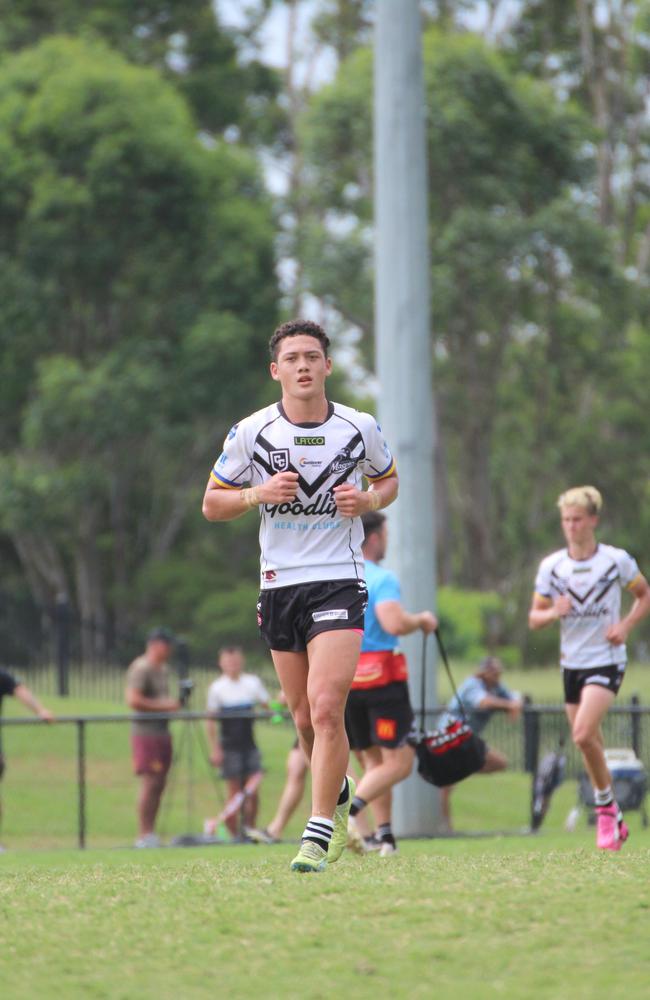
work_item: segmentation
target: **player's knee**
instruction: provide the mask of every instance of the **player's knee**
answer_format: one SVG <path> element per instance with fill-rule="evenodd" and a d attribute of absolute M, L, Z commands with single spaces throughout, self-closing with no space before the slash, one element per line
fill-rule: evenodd
<path fill-rule="evenodd" d="M 332 730 L 340 728 L 343 724 L 343 708 L 339 699 L 331 694 L 330 692 L 324 691 L 313 700 L 311 707 L 311 713 L 312 723 L 315 731 Z"/>
<path fill-rule="evenodd" d="M 583 725 L 577 724 L 573 727 L 572 736 L 573 741 L 577 748 L 582 751 L 589 751 L 597 742 L 597 738 L 591 730 Z"/>

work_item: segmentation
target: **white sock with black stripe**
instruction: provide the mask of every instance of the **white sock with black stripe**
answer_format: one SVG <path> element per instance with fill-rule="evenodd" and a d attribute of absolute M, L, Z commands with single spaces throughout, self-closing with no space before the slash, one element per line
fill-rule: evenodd
<path fill-rule="evenodd" d="M 309 840 L 314 842 L 327 851 L 331 840 L 334 828 L 334 824 L 332 820 L 322 816 L 311 816 L 308 821 L 302 836 L 302 841 Z"/>

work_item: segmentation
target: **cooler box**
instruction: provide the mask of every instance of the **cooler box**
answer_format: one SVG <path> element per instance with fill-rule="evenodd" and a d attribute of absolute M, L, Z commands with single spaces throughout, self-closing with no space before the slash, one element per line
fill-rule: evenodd
<path fill-rule="evenodd" d="M 614 793 L 617 803 L 623 811 L 630 810 L 642 810 L 644 818 L 644 826 L 646 821 L 644 803 L 647 790 L 647 773 L 643 763 L 639 760 L 632 749 L 617 748 L 605 750 L 605 756 L 612 776 Z M 579 793 L 580 799 L 585 805 L 594 808 L 593 788 L 587 775 L 583 772 L 579 778 Z"/>

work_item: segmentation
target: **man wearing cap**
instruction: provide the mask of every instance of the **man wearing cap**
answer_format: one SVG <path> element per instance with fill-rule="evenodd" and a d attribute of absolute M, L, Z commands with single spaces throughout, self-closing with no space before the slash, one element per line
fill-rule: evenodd
<path fill-rule="evenodd" d="M 439 721 L 438 726 L 442 728 L 455 719 L 462 718 L 460 702 L 474 732 L 480 734 L 496 711 L 505 711 L 513 721 L 518 718 L 522 709 L 522 701 L 519 695 L 510 691 L 501 681 L 503 667 L 501 662 L 496 656 L 486 656 L 480 663 L 477 672 L 466 679 L 460 686 L 457 693 L 449 703 L 445 714 Z M 486 774 L 504 770 L 508 764 L 506 756 L 501 752 L 488 746 L 484 764 L 479 773 Z M 440 788 L 440 806 L 442 823 L 447 832 L 451 832 L 450 795 L 454 785 Z"/>
<path fill-rule="evenodd" d="M 134 771 L 141 778 L 137 802 L 138 834 L 135 846 L 143 848 L 159 846 L 160 842 L 155 832 L 155 823 L 172 758 L 172 743 L 168 719 L 135 720 L 132 725 L 131 741 Z M 126 703 L 133 711 L 139 713 L 159 713 L 175 711 L 181 707 L 180 702 L 169 695 L 169 671 L 168 662 L 174 640 L 172 633 L 166 628 L 156 628 L 148 636 L 145 652 L 134 660 L 128 670 L 126 684 Z"/>

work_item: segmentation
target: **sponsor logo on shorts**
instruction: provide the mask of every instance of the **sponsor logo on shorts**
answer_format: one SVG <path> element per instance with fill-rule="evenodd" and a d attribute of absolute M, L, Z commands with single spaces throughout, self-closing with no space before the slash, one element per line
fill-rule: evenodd
<path fill-rule="evenodd" d="M 326 442 L 325 436 L 294 436 L 294 445 L 301 446 L 324 446 Z"/>
<path fill-rule="evenodd" d="M 348 613 L 347 609 L 331 609 L 326 611 L 314 612 L 312 614 L 312 618 L 314 622 L 318 622 L 332 620 L 348 620 Z"/>
<path fill-rule="evenodd" d="M 395 739 L 397 735 L 397 723 L 395 719 L 381 718 L 377 718 L 375 726 L 377 738 L 382 740 L 391 741 Z"/>
<path fill-rule="evenodd" d="M 596 674 L 589 677 L 585 680 L 585 685 L 592 684 L 596 684 L 605 686 L 609 686 L 611 682 L 611 678 L 604 675 L 600 675 Z"/>
<path fill-rule="evenodd" d="M 274 570 L 270 570 L 268 571 L 264 571 L 263 576 L 265 582 L 274 582 L 277 578 L 277 572 Z"/>
<path fill-rule="evenodd" d="M 270 452 L 270 463 L 275 472 L 282 472 L 288 470 L 290 462 L 288 449 L 275 449 Z"/>

